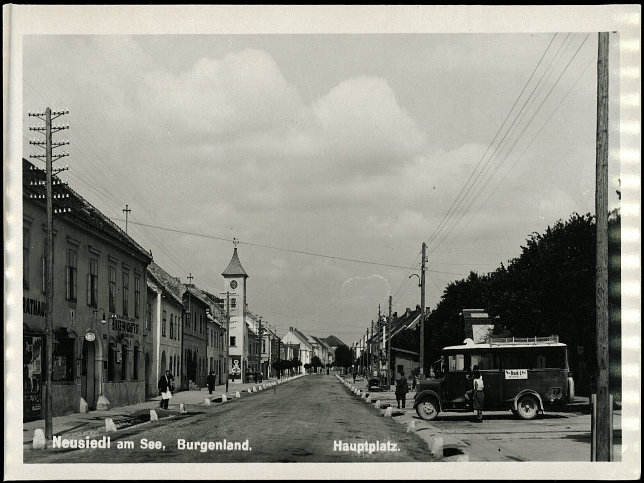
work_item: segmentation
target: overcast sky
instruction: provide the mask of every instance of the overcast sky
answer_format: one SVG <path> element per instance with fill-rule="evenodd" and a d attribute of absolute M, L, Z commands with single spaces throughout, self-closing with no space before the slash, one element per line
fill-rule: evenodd
<path fill-rule="evenodd" d="M 233 252 L 232 237 L 238 238 L 240 260 L 249 275 L 248 307 L 284 333 L 291 324 L 318 337 L 333 334 L 349 344 L 359 337 L 393 294 L 394 312 L 420 304 L 420 290 L 410 273 L 418 273 L 421 242 L 430 240 L 426 306 L 435 307 L 446 284 L 473 271 L 485 273 L 517 256 L 527 236 L 575 213 L 594 212 L 597 33 L 552 34 L 475 34 L 47 36 L 30 36 L 23 39 L 23 105 L 25 112 L 49 107 L 69 109 L 70 170 L 60 175 L 79 193 L 123 227 L 125 204 L 132 208 L 127 232 L 152 253 L 157 263 L 184 282 L 190 272 L 199 286 L 217 294 L 224 288 L 221 275 Z M 446 224 L 444 219 L 465 186 L 470 194 Z M 360 263 L 339 258 L 372 262 L 396 267 Z M 135 223 L 164 227 L 175 231 L 144 227 Z M 328 259 L 297 252 L 332 256 Z"/>

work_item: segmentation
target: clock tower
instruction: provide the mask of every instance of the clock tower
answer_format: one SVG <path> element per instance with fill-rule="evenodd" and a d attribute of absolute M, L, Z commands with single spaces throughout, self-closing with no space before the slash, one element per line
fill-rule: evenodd
<path fill-rule="evenodd" d="M 228 294 L 229 302 L 229 307 L 224 306 L 224 310 L 229 309 L 230 317 L 229 341 L 230 345 L 229 350 L 229 375 L 231 383 L 242 383 L 245 372 L 248 367 L 248 331 L 246 325 L 246 292 L 248 275 L 245 271 L 239 259 L 237 248 L 238 241 L 234 238 L 234 251 L 228 266 L 222 274 L 224 283 L 222 294 L 225 302 Z"/>

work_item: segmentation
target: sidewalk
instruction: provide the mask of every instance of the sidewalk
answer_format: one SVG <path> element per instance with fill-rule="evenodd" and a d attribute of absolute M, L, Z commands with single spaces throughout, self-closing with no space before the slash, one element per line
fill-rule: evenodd
<path fill-rule="evenodd" d="M 207 389 L 183 391 L 175 393 L 170 400 L 167 410 L 160 409 L 159 405 L 161 397 L 157 396 L 140 403 L 104 410 L 95 410 L 88 413 L 74 413 L 67 415 L 54 417 L 52 423 L 54 436 L 78 435 L 90 432 L 105 431 L 105 419 L 111 417 L 118 429 L 149 421 L 149 410 L 154 409 L 160 419 L 180 415 L 180 404 L 184 404 L 190 414 L 190 407 L 206 407 L 205 399 L 209 399 L 213 404 L 219 402 L 225 390 L 225 385 L 217 385 L 211 396 Z M 226 394 L 228 400 L 234 400 L 238 391 L 242 397 L 249 397 L 248 388 L 257 388 L 273 383 L 278 383 L 277 379 L 268 379 L 260 383 L 229 383 L 229 388 Z M 40 428 L 44 430 L 46 422 L 42 419 L 23 423 L 23 444 L 32 444 L 35 429 Z M 290 379 L 284 378 L 281 382 L 288 382 Z M 271 389 L 267 387 L 263 390 Z"/>

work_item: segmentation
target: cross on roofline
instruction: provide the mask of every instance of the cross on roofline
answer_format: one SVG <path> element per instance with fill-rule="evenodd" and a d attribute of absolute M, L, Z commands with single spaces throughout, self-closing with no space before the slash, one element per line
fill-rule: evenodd
<path fill-rule="evenodd" d="M 237 238 L 233 238 L 233 242 L 235 249 L 239 243 L 239 240 Z"/>
<path fill-rule="evenodd" d="M 192 283 L 192 279 L 194 278 L 190 272 L 188 276 L 187 277 L 187 278 L 189 281 L 189 283 Z"/>

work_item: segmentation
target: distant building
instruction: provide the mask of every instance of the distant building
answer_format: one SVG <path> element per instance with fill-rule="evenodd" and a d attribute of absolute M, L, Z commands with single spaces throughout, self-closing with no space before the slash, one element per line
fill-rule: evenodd
<path fill-rule="evenodd" d="M 208 368 L 208 323 L 207 314 L 210 309 L 211 302 L 204 293 L 193 284 L 185 284 L 186 290 L 183 296 L 183 302 L 185 313 L 185 318 L 183 334 L 183 353 L 182 380 L 184 389 L 192 389 L 205 387 Z"/>
<path fill-rule="evenodd" d="M 303 364 L 310 364 L 313 354 L 313 347 L 307 336 L 294 327 L 289 327 L 289 331 L 281 338 L 284 345 L 299 345 L 298 350 L 297 357 Z"/>
<path fill-rule="evenodd" d="M 153 339 L 155 346 L 153 359 L 155 363 L 154 376 L 147 388 L 148 396 L 157 395 L 157 381 L 168 369 L 174 378 L 175 389 L 186 386 L 182 378 L 181 362 L 182 356 L 182 339 L 184 312 L 183 298 L 186 289 L 179 279 L 172 276 L 153 261 L 148 267 L 148 288 L 151 295 L 148 300 L 148 311 L 151 318 Z"/>

